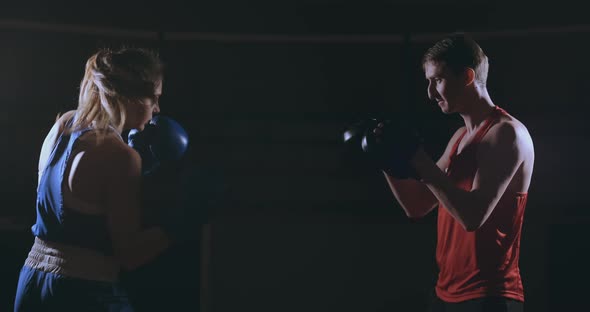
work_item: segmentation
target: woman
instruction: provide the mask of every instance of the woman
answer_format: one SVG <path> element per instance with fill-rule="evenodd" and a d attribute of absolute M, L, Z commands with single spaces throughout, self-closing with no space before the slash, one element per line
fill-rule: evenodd
<path fill-rule="evenodd" d="M 154 259 L 170 245 L 169 238 L 160 227 L 140 228 L 140 195 L 141 159 L 137 152 L 127 145 L 121 137 L 123 131 L 136 128 L 141 130 L 159 109 L 158 99 L 162 91 L 162 66 L 157 57 L 149 51 L 138 49 L 124 49 L 119 51 L 101 50 L 89 58 L 81 85 L 77 109 L 66 113 L 57 120 L 43 143 L 39 163 L 39 177 L 37 193 L 37 220 L 31 229 L 36 239 L 20 273 L 15 302 L 15 311 L 131 311 L 130 305 L 117 287 L 120 268 L 131 270 Z"/>

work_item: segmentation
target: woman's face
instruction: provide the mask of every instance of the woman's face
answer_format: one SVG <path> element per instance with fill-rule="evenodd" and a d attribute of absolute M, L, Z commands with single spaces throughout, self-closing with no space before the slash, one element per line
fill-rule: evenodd
<path fill-rule="evenodd" d="M 160 113 L 159 100 L 162 93 L 162 81 L 160 80 L 157 84 L 154 93 L 153 97 L 145 97 L 133 102 L 128 106 L 127 113 L 127 128 L 132 129 L 137 129 L 142 131 L 147 123 L 152 119 L 154 114 Z"/>

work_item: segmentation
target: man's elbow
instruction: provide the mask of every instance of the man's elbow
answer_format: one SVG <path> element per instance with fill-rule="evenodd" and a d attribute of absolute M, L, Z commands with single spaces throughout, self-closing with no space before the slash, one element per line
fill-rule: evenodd
<path fill-rule="evenodd" d="M 464 224 L 463 226 L 466 232 L 474 232 L 480 228 L 480 226 L 474 225 L 466 225 Z"/>
<path fill-rule="evenodd" d="M 414 220 L 422 219 L 423 218 L 429 214 L 434 208 L 434 206 L 432 207 L 422 207 L 424 208 L 413 207 L 413 209 L 409 209 L 408 207 L 402 206 L 407 218 Z"/>
<path fill-rule="evenodd" d="M 422 212 L 418 213 L 405 210 L 407 211 L 405 211 L 407 218 L 408 218 L 412 220 L 417 220 L 421 219 L 427 215 L 429 213 L 427 212 Z"/>
<path fill-rule="evenodd" d="M 483 224 L 483 220 L 481 220 L 477 219 L 479 220 L 469 221 L 465 221 L 461 222 L 462 225 L 466 232 L 474 232 L 478 230 Z"/>

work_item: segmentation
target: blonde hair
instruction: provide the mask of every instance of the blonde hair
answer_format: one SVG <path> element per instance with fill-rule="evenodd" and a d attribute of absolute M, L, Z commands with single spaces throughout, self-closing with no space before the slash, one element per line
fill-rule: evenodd
<path fill-rule="evenodd" d="M 99 136 L 104 137 L 111 126 L 121 134 L 126 120 L 126 106 L 134 101 L 138 101 L 146 97 L 154 97 L 155 88 L 162 78 L 162 65 L 156 54 L 143 49 L 128 48 L 117 51 L 106 49 L 100 50 L 89 58 L 86 63 L 84 76 L 81 82 L 78 104 L 72 126 L 69 130 L 72 131 L 92 127 L 97 130 Z"/>

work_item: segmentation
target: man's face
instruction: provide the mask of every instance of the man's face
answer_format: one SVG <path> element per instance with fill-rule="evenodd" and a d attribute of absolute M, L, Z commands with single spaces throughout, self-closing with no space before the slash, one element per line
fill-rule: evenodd
<path fill-rule="evenodd" d="M 424 64 L 425 77 L 428 82 L 428 86 L 427 91 L 429 99 L 436 101 L 443 113 L 451 113 L 460 111 L 463 105 L 463 98 L 466 87 L 465 80 L 462 74 L 456 74 L 449 69 L 443 62 L 428 62 Z"/>

